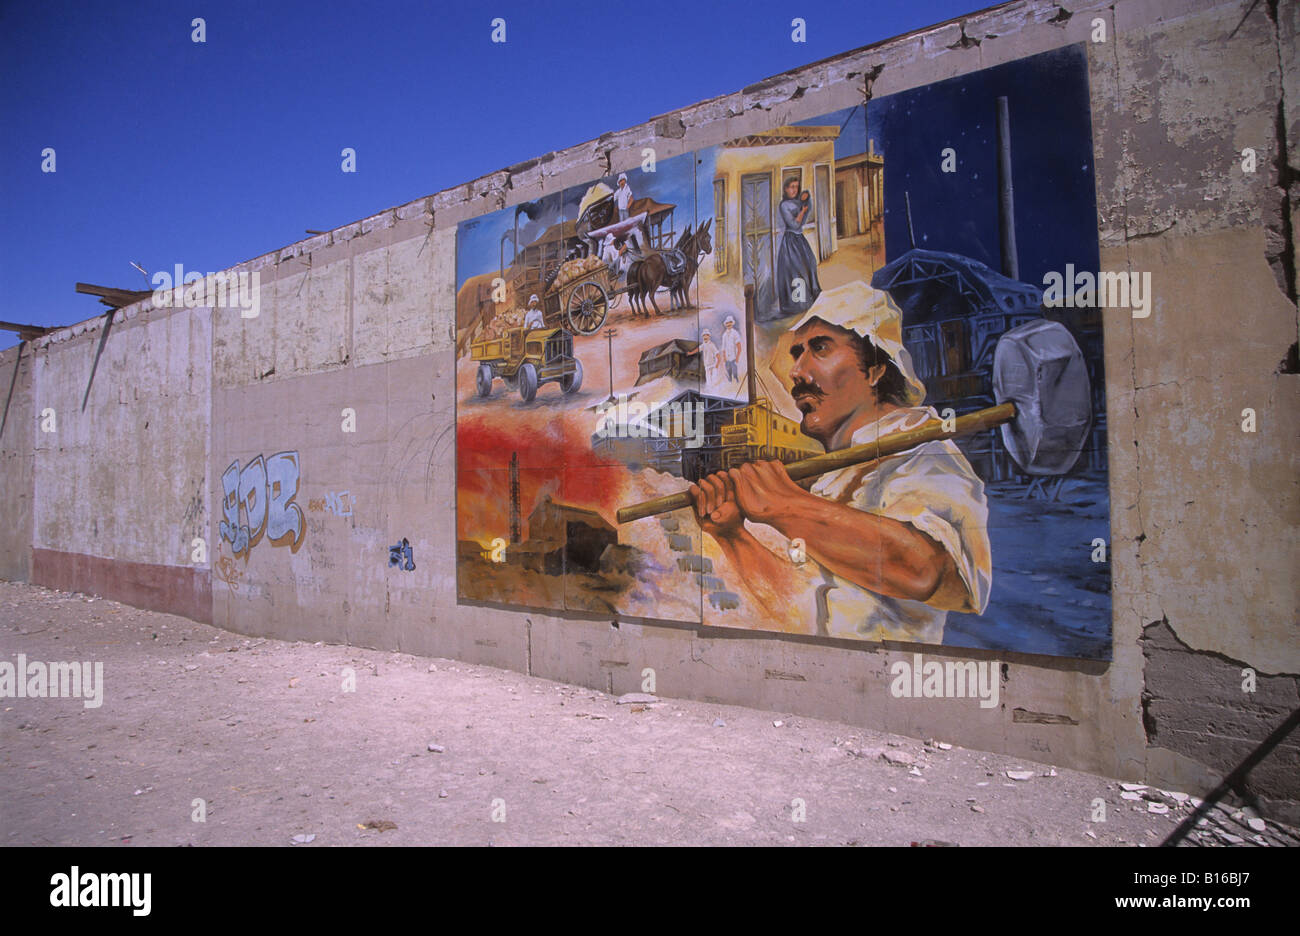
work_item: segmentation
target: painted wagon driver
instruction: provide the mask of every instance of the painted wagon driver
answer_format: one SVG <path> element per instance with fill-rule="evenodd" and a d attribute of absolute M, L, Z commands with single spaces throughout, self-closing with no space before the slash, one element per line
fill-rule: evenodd
<path fill-rule="evenodd" d="M 531 294 L 529 300 L 525 315 L 523 327 L 527 329 L 541 328 L 544 327 L 544 318 L 543 311 L 539 304 L 539 300 L 537 294 Z"/>
<path fill-rule="evenodd" d="M 709 476 L 690 488 L 701 528 L 714 539 L 748 591 L 784 629 L 829 636 L 941 643 L 948 611 L 982 613 L 988 604 L 992 577 L 984 486 L 954 442 L 944 440 L 925 444 L 876 464 L 853 466 L 823 475 L 806 492 L 792 481 L 779 461 L 756 462 Z M 785 359 L 781 374 L 802 414 L 802 430 L 832 451 L 917 427 L 938 413 L 922 404 L 925 392 L 901 343 L 901 314 L 886 294 L 856 282 L 823 292 L 810 310 L 782 337 L 777 354 Z M 767 549 L 746 526 L 746 520 L 771 527 L 790 540 L 803 539 L 808 560 L 797 564 L 790 555 Z"/>

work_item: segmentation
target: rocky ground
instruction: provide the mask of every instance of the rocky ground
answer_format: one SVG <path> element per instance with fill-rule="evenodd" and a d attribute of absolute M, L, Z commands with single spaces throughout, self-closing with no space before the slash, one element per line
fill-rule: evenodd
<path fill-rule="evenodd" d="M 1057 767 L 808 718 L 690 701 L 625 698 L 482 666 L 353 648 L 250 639 L 180 618 L 38 587 L 0 582 L 0 669 L 19 660 L 103 662 L 103 704 L 91 709 L 75 698 L 0 698 L 0 843 L 11 845 L 510 845 L 533 844 L 866 845 L 1157 845 L 1199 801 L 1176 791 L 1157 791 Z M 1233 807 L 1216 809 L 1187 845 L 1296 845 L 1295 832 Z"/>

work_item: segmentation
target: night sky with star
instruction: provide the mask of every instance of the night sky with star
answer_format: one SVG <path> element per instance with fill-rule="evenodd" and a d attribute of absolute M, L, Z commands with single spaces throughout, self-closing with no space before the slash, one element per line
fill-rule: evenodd
<path fill-rule="evenodd" d="M 870 101 L 866 131 L 884 160 L 886 259 L 893 260 L 910 248 L 904 192 L 909 193 L 917 247 L 963 254 L 1001 271 L 998 223 L 996 99 L 1008 97 L 1017 242 L 1021 281 L 1041 287 L 1047 271 L 1063 271 L 1067 261 L 1079 269 L 1097 271 L 1099 255 L 1086 49 L 1078 44 Z M 944 148 L 955 149 L 956 172 L 941 172 Z"/>

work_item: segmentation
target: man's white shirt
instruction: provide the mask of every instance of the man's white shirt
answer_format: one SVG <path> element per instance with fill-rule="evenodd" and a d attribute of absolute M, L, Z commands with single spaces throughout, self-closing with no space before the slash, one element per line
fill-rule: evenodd
<path fill-rule="evenodd" d="M 735 361 L 739 359 L 740 351 L 742 344 L 738 331 L 733 328 L 725 330 L 722 339 L 723 351 L 725 360 L 730 361 Z"/>
<path fill-rule="evenodd" d="M 810 489 L 811 493 L 871 513 L 907 523 L 936 541 L 951 557 L 966 592 L 947 609 L 921 602 L 875 594 L 830 572 L 810 557 L 799 569 L 811 590 L 807 612 L 815 614 L 819 634 L 862 639 L 941 643 L 948 610 L 983 613 L 988 604 L 992 580 L 991 553 L 987 530 L 988 510 L 983 484 L 952 440 L 941 440 L 920 446 L 885 460 L 872 471 L 858 465 L 823 475 Z M 852 434 L 850 445 L 866 444 L 892 433 L 914 429 L 939 415 L 930 406 L 898 409 Z"/>

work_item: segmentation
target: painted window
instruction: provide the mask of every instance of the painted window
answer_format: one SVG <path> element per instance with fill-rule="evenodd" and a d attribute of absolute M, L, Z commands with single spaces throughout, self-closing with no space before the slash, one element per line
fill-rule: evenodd
<path fill-rule="evenodd" d="M 714 226 L 718 247 L 714 251 L 714 264 L 715 272 L 720 275 L 725 275 L 727 271 L 727 260 L 728 252 L 727 245 L 726 178 L 716 178 L 713 183 L 714 205 Z"/>

